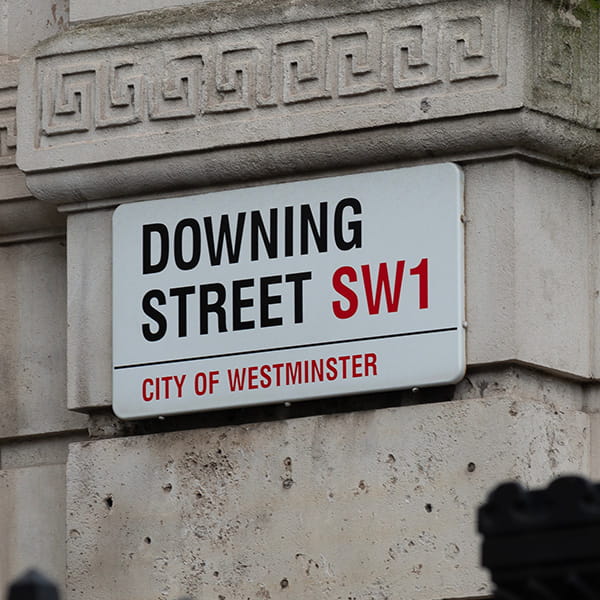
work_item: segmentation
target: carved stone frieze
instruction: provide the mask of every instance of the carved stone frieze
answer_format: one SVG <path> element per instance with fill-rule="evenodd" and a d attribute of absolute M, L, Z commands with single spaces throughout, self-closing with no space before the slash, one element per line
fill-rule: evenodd
<path fill-rule="evenodd" d="M 600 50 L 599 38 L 600 20 L 597 10 L 588 2 L 579 3 L 567 11 L 552 2 L 538 0 L 535 4 L 532 13 L 532 45 L 533 67 L 530 103 L 536 108 L 564 118 L 577 121 L 594 128 L 600 127 L 600 66 L 599 62 Z"/>
<path fill-rule="evenodd" d="M 508 0 L 486 3 L 465 0 L 424 6 L 407 6 L 352 15 L 265 26 L 141 43 L 114 44 L 109 38 L 103 50 L 60 51 L 48 44 L 32 61 L 24 78 L 28 96 L 39 107 L 32 122 L 30 113 L 22 119 L 27 123 L 20 163 L 24 171 L 44 169 L 66 161 L 83 164 L 184 151 L 196 151 L 244 143 L 293 138 L 457 115 L 515 105 L 507 88 L 507 52 Z"/>
<path fill-rule="evenodd" d="M 567 9 L 552 0 L 370 0 L 335 2 L 308 0 L 301 5 L 290 0 L 223 3 L 217 1 L 198 6 L 152 12 L 77 26 L 67 33 L 43 43 L 22 60 L 18 110 L 19 136 L 18 162 L 37 196 L 56 203 L 83 202 L 159 193 L 237 181 L 410 158 L 469 155 L 475 152 L 520 151 L 541 153 L 569 163 L 591 167 L 600 153 L 597 127 L 600 122 L 598 15 L 581 6 Z M 548 129 L 546 118 L 562 117 Z"/>
<path fill-rule="evenodd" d="M 334 116 L 361 107 L 407 106 L 426 95 L 433 101 L 458 95 L 469 95 L 504 86 L 506 73 L 505 48 L 501 44 L 506 23 L 501 16 L 506 6 L 498 5 L 470 11 L 466 5 L 443 16 L 404 9 L 366 16 L 360 15 L 339 23 L 332 21 L 303 23 L 292 30 L 276 26 L 253 35 L 247 31 L 225 33 L 206 39 L 188 38 L 140 47 L 130 46 L 107 49 L 99 60 L 90 59 L 83 53 L 39 58 L 36 65 L 41 111 L 35 148 L 52 149 L 65 144 L 83 142 L 103 134 L 102 129 L 122 129 L 104 135 L 127 137 L 187 129 L 208 130 L 233 121 L 240 126 L 235 134 L 243 137 L 245 121 L 282 121 L 295 118 L 298 109 Z M 209 135 L 201 144 L 213 145 Z"/>
<path fill-rule="evenodd" d="M 33 198 L 25 185 L 25 176 L 15 165 L 17 142 L 16 111 L 18 79 L 18 61 L 0 57 L 0 246 L 12 243 L 63 235 L 65 217 L 57 213 L 56 209 Z"/>
<path fill-rule="evenodd" d="M 16 109 L 18 78 L 16 62 L 13 61 L 0 62 L 0 168 L 15 164 L 16 149 L 17 143 L 16 116 Z"/>

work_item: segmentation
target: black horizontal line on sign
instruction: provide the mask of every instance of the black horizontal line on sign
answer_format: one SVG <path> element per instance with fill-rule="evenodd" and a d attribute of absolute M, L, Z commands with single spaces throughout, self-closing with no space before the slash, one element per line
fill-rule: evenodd
<path fill-rule="evenodd" d="M 356 342 L 360 342 L 411 336 L 449 332 L 458 330 L 458 327 L 443 328 L 383 335 L 359 338 L 319 342 L 279 347 L 227 353 L 178 359 L 171 359 L 167 360 L 114 366 L 114 370 L 177 363 L 211 359 L 223 358 L 256 354 L 314 347 Z"/>

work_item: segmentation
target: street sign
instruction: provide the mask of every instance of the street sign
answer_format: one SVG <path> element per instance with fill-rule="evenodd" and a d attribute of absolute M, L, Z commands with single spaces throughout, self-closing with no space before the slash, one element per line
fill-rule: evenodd
<path fill-rule="evenodd" d="M 117 416 L 127 419 L 451 383 L 461 379 L 465 370 L 462 196 L 462 174 L 458 166 L 449 163 L 317 179 L 120 205 L 113 217 L 113 406 Z"/>

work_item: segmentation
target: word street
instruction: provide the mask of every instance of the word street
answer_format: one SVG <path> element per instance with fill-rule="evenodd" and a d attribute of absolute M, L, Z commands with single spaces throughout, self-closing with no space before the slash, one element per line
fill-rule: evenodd
<path fill-rule="evenodd" d="M 176 318 L 177 336 L 202 335 L 285 325 L 283 314 L 277 312 L 276 306 L 289 301 L 293 307 L 293 324 L 304 323 L 304 286 L 314 278 L 312 272 L 304 271 L 253 278 L 234 279 L 228 285 L 217 281 L 162 289 L 156 288 L 147 291 L 141 301 L 142 310 L 149 320 L 141 324 L 142 336 L 149 342 L 161 341 L 169 332 L 169 321 L 162 308 L 172 302 Z M 346 251 L 362 248 L 362 220 L 348 219 L 346 213 L 353 217 L 363 213 L 361 202 L 355 198 L 344 198 L 331 210 L 327 202 L 321 202 L 316 215 L 309 204 L 302 204 L 296 212 L 293 207 L 285 207 L 282 222 L 279 209 L 270 207 L 268 220 L 259 210 L 251 211 L 249 218 L 243 211 L 237 214 L 234 228 L 228 215 L 220 215 L 217 234 L 211 216 L 202 220 L 210 266 L 239 263 L 243 247 L 250 247 L 250 261 L 258 260 L 261 250 L 268 259 L 293 256 L 294 252 L 294 214 L 298 214 L 300 255 L 308 254 L 311 248 L 320 253 L 328 251 L 330 233 L 338 250 Z M 359 271 L 368 313 L 398 312 L 406 260 L 397 260 L 391 276 L 387 264 L 338 267 L 332 275 L 330 284 L 348 305 L 343 307 L 342 299 L 333 301 L 330 308 L 337 319 L 346 319 L 356 315 L 360 302 L 359 297 L 349 284 L 359 282 Z M 178 221 L 171 236 L 167 225 L 160 223 L 145 224 L 142 228 L 142 274 L 150 276 L 166 269 L 171 257 L 177 268 L 183 271 L 193 271 L 200 264 L 202 232 L 199 220 L 187 218 Z M 428 258 L 424 258 L 408 273 L 419 278 L 419 309 L 428 309 Z M 189 326 L 189 317 L 192 312 L 199 330 L 192 332 Z M 331 232 L 328 226 L 330 219 L 333 223 Z"/>
<path fill-rule="evenodd" d="M 462 172 L 455 164 L 442 164 L 341 175 L 121 204 L 113 211 L 113 409 L 120 418 L 131 419 L 389 390 L 457 382 L 464 372 L 464 278 L 463 273 Z"/>

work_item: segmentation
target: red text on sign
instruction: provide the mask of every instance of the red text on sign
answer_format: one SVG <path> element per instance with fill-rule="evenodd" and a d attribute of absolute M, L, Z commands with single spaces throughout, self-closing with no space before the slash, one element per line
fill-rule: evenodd
<path fill-rule="evenodd" d="M 401 295 L 405 269 L 405 260 L 398 260 L 395 265 L 392 280 L 387 263 L 381 263 L 372 271 L 371 265 L 361 265 L 358 273 L 354 267 L 348 266 L 339 267 L 332 275 L 332 286 L 337 293 L 344 298 L 345 302 L 338 300 L 332 301 L 332 309 L 335 316 L 340 319 L 346 319 L 355 315 L 359 309 L 360 301 L 359 295 L 350 285 L 358 282 L 360 273 L 368 314 L 375 315 L 384 312 L 398 312 Z M 419 309 L 425 309 L 429 308 L 428 289 L 428 258 L 423 258 L 417 266 L 410 269 L 409 275 L 419 277 Z"/>
<path fill-rule="evenodd" d="M 186 378 L 185 374 L 179 376 L 175 375 L 152 378 L 147 378 L 142 381 L 142 399 L 147 402 L 154 400 L 169 399 L 174 397 L 181 398 L 183 393 L 183 386 Z"/>
<path fill-rule="evenodd" d="M 306 384 L 343 379 L 377 376 L 377 355 L 373 353 L 338 356 L 308 360 L 290 361 L 239 368 L 228 369 L 228 379 L 230 391 L 254 390 L 285 386 Z"/>
<path fill-rule="evenodd" d="M 219 383 L 218 374 L 219 376 L 219 371 L 210 371 L 208 374 L 204 372 L 199 372 L 195 375 L 194 382 L 195 395 L 202 396 L 206 394 L 213 394 L 215 386 Z"/>

